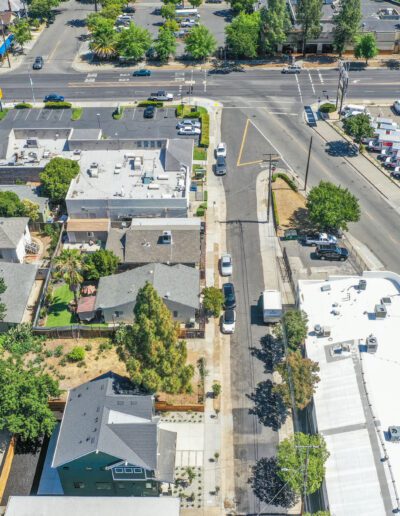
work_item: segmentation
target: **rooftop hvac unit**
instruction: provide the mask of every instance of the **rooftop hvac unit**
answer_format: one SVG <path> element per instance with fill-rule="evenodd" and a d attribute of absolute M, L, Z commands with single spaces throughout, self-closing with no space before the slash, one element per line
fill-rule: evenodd
<path fill-rule="evenodd" d="M 376 318 L 382 318 L 382 319 L 386 318 L 387 314 L 386 306 L 382 304 L 379 304 L 375 305 L 375 314 Z"/>
<path fill-rule="evenodd" d="M 98 168 L 91 168 L 89 171 L 90 177 L 95 178 L 99 177 L 98 176 Z"/>
<path fill-rule="evenodd" d="M 322 292 L 329 291 L 331 290 L 331 286 L 330 284 L 326 284 L 321 286 L 321 290 Z"/>
<path fill-rule="evenodd" d="M 38 148 L 38 143 L 37 139 L 27 139 L 26 142 L 26 147 L 29 148 Z"/>
<path fill-rule="evenodd" d="M 366 290 L 367 282 L 365 279 L 361 279 L 359 282 L 358 286 L 358 290 Z"/>
<path fill-rule="evenodd" d="M 368 336 L 366 340 L 367 347 L 367 351 L 370 353 L 376 353 L 378 345 L 378 343 L 377 338 L 373 335 L 372 334 Z"/>
<path fill-rule="evenodd" d="M 392 302 L 390 297 L 383 297 L 381 300 L 381 304 L 386 306 L 387 305 L 391 305 Z"/>
<path fill-rule="evenodd" d="M 115 163 L 114 174 L 120 174 L 122 168 L 122 164 L 118 163 L 116 165 Z"/>
<path fill-rule="evenodd" d="M 400 442 L 400 427 L 398 426 L 392 426 L 388 428 L 388 430 L 389 438 L 391 442 Z"/>
<path fill-rule="evenodd" d="M 322 326 L 318 324 L 314 326 L 314 330 L 317 336 L 320 337 L 326 337 L 331 335 L 331 328 L 328 326 Z"/>
<path fill-rule="evenodd" d="M 165 244 L 171 244 L 172 242 L 172 235 L 171 231 L 170 231 L 166 230 L 168 231 L 163 231 L 162 238 L 162 243 Z"/>

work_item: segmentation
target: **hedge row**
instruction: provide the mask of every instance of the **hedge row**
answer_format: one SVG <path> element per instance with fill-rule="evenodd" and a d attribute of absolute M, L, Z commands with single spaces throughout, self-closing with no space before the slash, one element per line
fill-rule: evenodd
<path fill-rule="evenodd" d="M 32 104 L 26 102 L 22 102 L 17 104 L 13 107 L 16 109 L 30 109 L 32 108 Z"/>
<path fill-rule="evenodd" d="M 329 103 L 324 103 L 319 107 L 319 111 L 323 113 L 332 113 L 336 111 L 336 107 L 335 104 Z"/>
<path fill-rule="evenodd" d="M 209 114 L 207 113 L 202 113 L 200 114 L 201 124 L 201 134 L 199 146 L 204 147 L 208 148 L 209 144 Z"/>
<path fill-rule="evenodd" d="M 279 178 L 285 181 L 292 190 L 296 192 L 298 191 L 298 188 L 296 184 L 287 174 L 279 172 L 280 173 L 273 174 L 272 178 L 272 182 L 275 182 L 276 179 Z"/>
<path fill-rule="evenodd" d="M 44 107 L 47 109 L 70 109 L 72 106 L 73 105 L 69 102 L 45 102 Z"/>
<path fill-rule="evenodd" d="M 138 107 L 143 107 L 152 106 L 159 107 L 163 107 L 163 102 L 159 101 L 142 101 L 138 103 Z"/>
<path fill-rule="evenodd" d="M 275 226 L 279 226 L 279 218 L 278 214 L 276 198 L 275 193 L 276 192 L 272 191 L 272 197 L 273 213 L 275 224 Z"/>

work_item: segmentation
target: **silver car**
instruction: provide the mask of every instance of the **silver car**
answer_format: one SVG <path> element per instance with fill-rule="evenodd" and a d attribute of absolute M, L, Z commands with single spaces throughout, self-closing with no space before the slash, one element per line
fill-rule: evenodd
<path fill-rule="evenodd" d="M 221 256 L 220 264 L 221 270 L 221 275 L 224 276 L 228 276 L 232 275 L 233 271 L 232 256 L 229 254 L 225 254 Z"/>
<path fill-rule="evenodd" d="M 201 128 L 201 124 L 199 120 L 195 119 L 184 119 L 181 121 L 179 121 L 176 127 L 178 129 L 185 127 L 199 128 L 200 129 Z"/>

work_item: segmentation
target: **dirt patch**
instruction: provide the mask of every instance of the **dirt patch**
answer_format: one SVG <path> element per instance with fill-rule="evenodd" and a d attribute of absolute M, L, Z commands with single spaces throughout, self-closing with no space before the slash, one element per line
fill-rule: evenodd
<path fill-rule="evenodd" d="M 277 232 L 278 236 L 283 236 L 284 230 L 298 227 L 300 220 L 305 217 L 306 209 L 306 200 L 304 196 L 298 192 L 293 191 L 284 180 L 278 177 L 272 185 L 274 194 L 279 221 L 279 226 Z"/>

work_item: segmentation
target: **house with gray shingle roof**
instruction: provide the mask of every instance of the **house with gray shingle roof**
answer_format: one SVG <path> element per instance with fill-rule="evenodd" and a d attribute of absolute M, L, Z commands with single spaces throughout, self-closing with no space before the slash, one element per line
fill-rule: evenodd
<path fill-rule="evenodd" d="M 198 269 L 179 264 L 172 266 L 157 263 L 145 265 L 122 273 L 100 278 L 97 293 L 95 309 L 101 311 L 105 322 L 110 323 L 118 323 L 122 322 L 133 323 L 133 312 L 138 292 L 147 282 L 151 283 L 171 312 L 173 317 L 177 321 L 186 323 L 194 319 L 200 306 L 199 296 L 200 282 L 200 274 Z"/>
<path fill-rule="evenodd" d="M 137 394 L 129 380 L 110 372 L 68 391 L 68 397 L 53 459 L 52 467 L 57 469 L 65 496 L 159 496 L 160 483 L 174 483 L 174 476 L 176 445 L 176 433 L 161 429 L 159 425 L 159 418 L 154 411 L 154 396 Z"/>
<path fill-rule="evenodd" d="M 0 217 L 0 261 L 9 262 L 17 262 L 22 263 L 26 254 L 26 246 L 31 243 L 31 237 L 28 226 L 29 218 L 27 217 Z"/>

